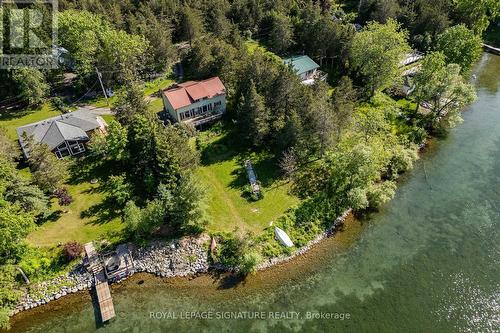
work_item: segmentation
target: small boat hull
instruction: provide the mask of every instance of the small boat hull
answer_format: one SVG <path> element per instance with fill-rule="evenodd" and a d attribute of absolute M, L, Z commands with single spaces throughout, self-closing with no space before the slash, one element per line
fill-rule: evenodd
<path fill-rule="evenodd" d="M 286 233 L 286 232 L 281 229 L 277 227 L 275 227 L 275 236 L 280 243 L 284 246 L 289 247 L 293 247 L 294 245 L 290 238 Z"/>

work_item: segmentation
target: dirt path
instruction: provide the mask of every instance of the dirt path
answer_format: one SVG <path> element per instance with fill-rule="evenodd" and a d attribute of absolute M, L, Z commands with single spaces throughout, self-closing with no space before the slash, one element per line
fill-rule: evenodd
<path fill-rule="evenodd" d="M 81 106 L 77 108 L 79 109 L 83 109 L 98 115 L 113 115 L 113 112 L 108 108 L 97 107 L 89 105 L 84 105 L 86 106 Z"/>

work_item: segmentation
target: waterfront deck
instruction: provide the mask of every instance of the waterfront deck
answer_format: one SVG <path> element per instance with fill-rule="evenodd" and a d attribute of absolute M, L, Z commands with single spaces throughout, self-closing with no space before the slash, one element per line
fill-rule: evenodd
<path fill-rule="evenodd" d="M 87 260 L 88 270 L 94 274 L 94 278 L 96 294 L 102 322 L 106 322 L 115 317 L 115 313 L 114 306 L 111 295 L 108 282 L 106 276 L 104 267 L 98 256 L 92 243 L 85 244 L 85 249 Z"/>
<path fill-rule="evenodd" d="M 108 282 L 103 282 L 96 285 L 96 292 L 98 300 L 100 311 L 102 321 L 105 322 L 115 317 L 115 313 L 114 306 L 109 288 Z"/>

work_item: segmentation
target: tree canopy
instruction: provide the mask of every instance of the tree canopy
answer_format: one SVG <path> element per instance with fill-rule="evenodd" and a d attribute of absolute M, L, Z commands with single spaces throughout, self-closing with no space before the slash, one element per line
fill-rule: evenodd
<path fill-rule="evenodd" d="M 449 125 L 455 123 L 460 120 L 460 112 L 462 108 L 473 101 L 476 97 L 474 88 L 471 84 L 467 83 L 460 73 L 460 66 L 456 64 L 446 64 L 445 55 L 440 52 L 434 52 L 427 55 L 422 64 L 422 68 L 414 78 L 415 87 L 413 95 L 417 102 L 417 108 L 423 100 L 429 108 L 432 121 L 431 126 L 437 126 L 440 119 L 441 121 L 440 125 Z"/>
<path fill-rule="evenodd" d="M 457 25 L 448 29 L 439 36 L 437 42 L 436 50 L 441 51 L 445 56 L 446 61 L 448 64 L 453 63 L 460 66 L 462 74 L 467 74 L 475 63 L 479 58 L 482 52 L 481 42 L 481 38 L 473 33 L 474 32 L 463 25 Z"/>
<path fill-rule="evenodd" d="M 352 43 L 351 57 L 353 69 L 361 75 L 371 96 L 377 91 L 391 85 L 400 79 L 401 70 L 400 63 L 410 50 L 407 40 L 408 35 L 395 20 L 389 19 L 386 24 L 382 24 L 374 22 L 368 24 L 366 28 L 355 36 Z"/>

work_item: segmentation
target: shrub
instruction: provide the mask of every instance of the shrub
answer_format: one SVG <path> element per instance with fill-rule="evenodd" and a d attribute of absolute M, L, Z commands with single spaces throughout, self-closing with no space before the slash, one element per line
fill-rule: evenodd
<path fill-rule="evenodd" d="M 57 189 L 54 194 L 58 199 L 59 205 L 64 206 L 66 206 L 72 203 L 73 202 L 73 198 L 72 197 L 69 193 L 67 189 L 68 188 L 63 187 L 58 189 Z"/>
<path fill-rule="evenodd" d="M 50 258 L 48 258 L 44 252 L 34 248 L 30 248 L 23 256 L 19 264 L 19 266 L 31 281 L 32 280 L 43 275 L 50 268 L 51 262 Z"/>
<path fill-rule="evenodd" d="M 81 255 L 83 251 L 83 245 L 75 241 L 72 242 L 69 242 L 65 244 L 63 249 L 63 253 L 68 261 L 71 261 L 81 256 Z"/>
<path fill-rule="evenodd" d="M 250 250 L 244 254 L 238 266 L 240 273 L 244 275 L 252 274 L 256 272 L 257 266 L 261 261 L 262 263 L 262 257 L 258 252 L 254 250 Z"/>
<path fill-rule="evenodd" d="M 254 249 L 253 236 L 250 234 L 241 234 L 236 230 L 231 233 L 217 233 L 218 242 L 218 246 L 214 252 L 212 259 L 216 262 L 220 263 L 225 266 L 236 269 L 240 273 L 245 276 L 251 273 L 255 272 L 257 266 L 262 260 L 262 256 Z"/>
<path fill-rule="evenodd" d="M 0 329 L 5 330 L 6 330 L 10 329 L 9 316 L 9 309 L 2 307 L 0 307 Z"/>

